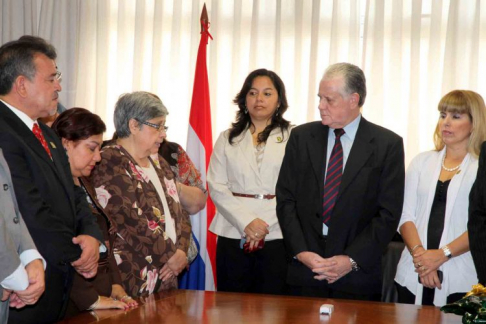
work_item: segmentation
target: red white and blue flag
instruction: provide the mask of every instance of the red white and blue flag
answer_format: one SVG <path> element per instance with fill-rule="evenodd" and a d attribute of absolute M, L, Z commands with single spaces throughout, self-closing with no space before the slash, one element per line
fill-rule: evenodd
<path fill-rule="evenodd" d="M 201 16 L 201 38 L 198 51 L 196 66 L 193 92 L 189 122 L 189 126 L 186 152 L 196 167 L 201 173 L 201 178 L 205 187 L 207 188 L 206 176 L 213 148 L 211 120 L 210 99 L 208 76 L 207 70 L 206 55 L 207 46 L 209 38 L 212 38 L 208 31 L 209 27 L 209 23 L 205 4 Z M 216 286 L 215 273 L 216 239 L 216 235 L 208 231 L 208 229 L 215 214 L 215 206 L 208 195 L 206 207 L 196 215 L 191 216 L 193 234 L 200 252 L 196 259 L 190 266 L 190 268 L 179 281 L 179 288 L 184 289 L 188 289 L 207 290 L 214 291 Z"/>

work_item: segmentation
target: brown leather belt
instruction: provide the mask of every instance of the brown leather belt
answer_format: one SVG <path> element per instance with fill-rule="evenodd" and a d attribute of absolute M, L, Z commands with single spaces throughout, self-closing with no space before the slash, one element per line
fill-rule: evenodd
<path fill-rule="evenodd" d="M 265 199 L 270 200 L 275 198 L 276 196 L 277 195 L 265 194 L 246 194 L 236 193 L 232 192 L 233 196 L 249 198 L 258 199 L 262 200 Z"/>

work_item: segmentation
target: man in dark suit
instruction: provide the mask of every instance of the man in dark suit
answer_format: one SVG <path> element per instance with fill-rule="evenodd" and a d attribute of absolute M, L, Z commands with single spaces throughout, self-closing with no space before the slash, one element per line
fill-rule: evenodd
<path fill-rule="evenodd" d="M 486 142 L 483 142 L 481 146 L 477 175 L 469 196 L 469 215 L 467 229 L 468 227 L 469 243 L 470 251 L 472 255 L 478 278 L 478 282 L 484 286 L 486 286 Z"/>
<path fill-rule="evenodd" d="M 360 110 L 366 98 L 366 83 L 364 74 L 359 67 L 346 63 L 330 65 L 319 85 L 319 109 L 322 122 L 311 122 L 295 128 L 291 133 L 276 188 L 277 202 L 277 214 L 287 248 L 290 254 L 288 281 L 296 295 L 367 300 L 380 300 L 381 288 L 381 255 L 396 231 L 401 214 L 404 190 L 404 154 L 402 138 L 390 131 L 367 121 L 361 116 Z"/>
<path fill-rule="evenodd" d="M 39 37 L 25 36 L 18 40 L 7 43 L 0 47 L 0 147 L 10 168 L 15 192 L 20 210 L 36 246 L 47 263 L 45 278 L 45 292 L 34 306 L 10 310 L 9 323 L 52 323 L 62 318 L 67 304 L 74 269 L 88 279 L 96 274 L 102 236 L 87 203 L 85 194 L 81 188 L 74 185 L 67 157 L 60 141 L 52 130 L 36 120 L 56 112 L 58 100 L 58 92 L 61 91 L 60 76 L 55 63 L 56 55 L 55 48 Z"/>

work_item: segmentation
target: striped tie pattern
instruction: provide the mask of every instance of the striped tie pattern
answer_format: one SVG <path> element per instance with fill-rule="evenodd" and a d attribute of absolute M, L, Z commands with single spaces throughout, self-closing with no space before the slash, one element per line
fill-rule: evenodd
<path fill-rule="evenodd" d="M 334 132 L 336 137 L 334 146 L 332 150 L 328 165 L 325 181 L 323 203 L 323 214 L 324 224 L 328 223 L 331 217 L 333 208 L 339 191 L 339 187 L 341 183 L 342 174 L 343 168 L 343 150 L 340 138 L 345 132 L 343 129 L 335 129 Z"/>

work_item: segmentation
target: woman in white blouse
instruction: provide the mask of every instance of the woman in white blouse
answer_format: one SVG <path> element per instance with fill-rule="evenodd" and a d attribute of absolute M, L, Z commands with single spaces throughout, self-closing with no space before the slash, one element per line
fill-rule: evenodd
<path fill-rule="evenodd" d="M 248 75 L 241 90 L 234 100 L 239 108 L 236 119 L 231 128 L 220 135 L 215 145 L 208 170 L 208 182 L 211 197 L 217 208 L 216 215 L 209 229 L 218 236 L 216 263 L 218 290 L 225 291 L 282 294 L 286 293 L 286 255 L 282 235 L 276 214 L 275 188 L 290 130 L 290 123 L 282 117 L 288 106 L 283 82 L 274 72 L 259 68 Z"/>
<path fill-rule="evenodd" d="M 481 143 L 486 140 L 486 108 L 482 97 L 475 92 L 463 90 L 454 90 L 443 97 L 438 106 L 440 115 L 434 136 L 436 150 L 422 153 L 413 159 L 406 173 L 405 194 L 404 205 L 399 228 L 406 245 L 399 262 L 395 280 L 397 284 L 399 302 L 440 306 L 459 300 L 478 280 L 469 248 L 467 227 L 469 199 L 469 193 L 476 177 L 478 165 L 477 160 Z"/>

